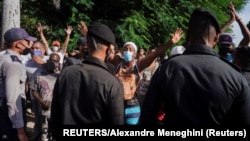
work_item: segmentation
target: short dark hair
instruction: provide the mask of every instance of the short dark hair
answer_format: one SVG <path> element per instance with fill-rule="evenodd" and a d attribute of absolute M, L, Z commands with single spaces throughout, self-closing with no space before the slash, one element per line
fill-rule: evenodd
<path fill-rule="evenodd" d="M 215 14 L 208 10 L 204 8 L 196 8 L 193 12 L 190 18 L 190 24 L 198 22 L 196 21 L 198 20 L 202 21 L 208 24 L 213 26 L 218 34 L 219 33 L 221 32 L 221 31 L 219 23 L 216 16 L 215 15 Z"/>
<path fill-rule="evenodd" d="M 210 26 L 211 28 L 210 24 L 211 25 L 210 21 L 204 18 L 198 17 L 196 17 L 196 18 L 191 21 L 193 22 L 190 22 L 188 32 L 188 34 L 192 34 L 192 36 L 199 37 L 203 37 L 201 36 L 208 37 L 209 37 L 210 33 Z M 198 27 L 200 28 L 197 28 Z"/>
<path fill-rule="evenodd" d="M 196 8 L 193 12 L 190 18 L 189 24 L 188 27 L 187 36 L 187 40 L 189 40 L 190 35 L 201 38 L 202 37 L 208 37 L 210 36 L 211 28 L 214 28 L 217 34 L 220 33 L 220 27 L 218 21 L 216 17 L 212 12 L 207 10 L 203 8 Z M 197 28 L 198 27 L 200 28 Z"/>

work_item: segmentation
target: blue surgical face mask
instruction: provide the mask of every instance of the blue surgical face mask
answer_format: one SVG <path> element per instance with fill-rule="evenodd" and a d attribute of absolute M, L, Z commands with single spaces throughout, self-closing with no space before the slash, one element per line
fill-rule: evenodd
<path fill-rule="evenodd" d="M 32 53 L 32 55 L 41 56 L 42 55 L 42 51 L 40 50 L 34 50 L 30 53 Z"/>
<path fill-rule="evenodd" d="M 132 52 L 128 51 L 124 51 L 123 54 L 123 59 L 125 62 L 129 62 L 132 61 L 133 57 L 133 56 Z"/>
<path fill-rule="evenodd" d="M 228 53 L 227 56 L 227 60 L 231 62 L 233 62 L 233 58 L 232 54 Z"/>

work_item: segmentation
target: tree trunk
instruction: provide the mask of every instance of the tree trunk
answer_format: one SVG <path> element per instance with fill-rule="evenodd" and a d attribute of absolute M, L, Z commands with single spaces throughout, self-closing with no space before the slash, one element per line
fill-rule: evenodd
<path fill-rule="evenodd" d="M 4 41 L 3 36 L 6 31 L 11 28 L 16 27 L 20 27 L 20 0 L 3 0 L 3 1 L 2 5 L 3 3 L 2 9 L 3 7 L 2 14 L 2 31 L 1 36 L 2 34 L 1 43 L 1 47 L 3 47 Z"/>

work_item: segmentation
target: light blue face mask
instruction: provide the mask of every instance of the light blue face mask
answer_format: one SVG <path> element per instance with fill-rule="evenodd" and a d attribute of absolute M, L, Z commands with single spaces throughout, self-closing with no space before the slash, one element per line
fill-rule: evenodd
<path fill-rule="evenodd" d="M 228 52 L 227 56 L 227 60 L 231 62 L 233 62 L 233 58 L 232 54 L 229 54 Z"/>
<path fill-rule="evenodd" d="M 123 54 L 123 59 L 125 62 L 129 62 L 132 61 L 133 57 L 131 56 L 133 56 L 132 52 L 128 51 L 124 51 Z"/>
<path fill-rule="evenodd" d="M 32 56 L 34 55 L 39 56 L 43 55 L 42 54 L 42 51 L 40 50 L 35 50 L 31 52 Z"/>

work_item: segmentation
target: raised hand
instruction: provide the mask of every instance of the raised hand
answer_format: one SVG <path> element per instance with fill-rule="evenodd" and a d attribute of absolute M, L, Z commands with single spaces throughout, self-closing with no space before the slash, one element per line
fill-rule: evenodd
<path fill-rule="evenodd" d="M 231 15 L 231 19 L 234 18 L 234 20 L 236 20 L 240 19 L 236 11 L 233 3 L 231 2 L 230 1 L 229 8 Z M 234 17 L 232 17 L 232 16 L 233 16 Z"/>
<path fill-rule="evenodd" d="M 36 64 L 41 64 L 41 65 L 45 63 L 45 61 L 43 61 L 43 60 L 40 56 L 34 55 L 33 54 L 32 58 Z"/>
<path fill-rule="evenodd" d="M 73 29 L 73 27 L 69 25 L 68 24 L 67 29 L 65 29 L 66 34 L 69 35 L 72 33 Z"/>
<path fill-rule="evenodd" d="M 78 24 L 78 29 L 83 36 L 87 36 L 88 29 L 84 21 L 80 21 L 80 24 Z"/>
<path fill-rule="evenodd" d="M 40 32 L 38 33 L 43 32 L 43 27 L 40 22 L 39 24 L 38 22 L 37 27 L 37 31 Z"/>
<path fill-rule="evenodd" d="M 175 44 L 180 40 L 183 35 L 183 33 L 182 35 L 183 31 L 182 28 L 177 28 L 173 34 L 171 34 L 171 43 Z"/>

